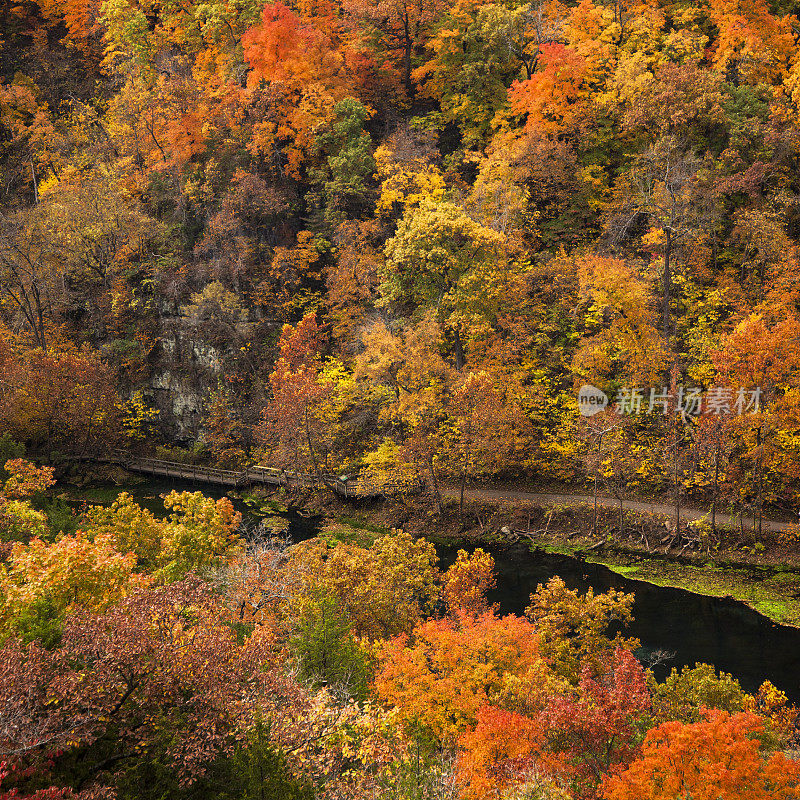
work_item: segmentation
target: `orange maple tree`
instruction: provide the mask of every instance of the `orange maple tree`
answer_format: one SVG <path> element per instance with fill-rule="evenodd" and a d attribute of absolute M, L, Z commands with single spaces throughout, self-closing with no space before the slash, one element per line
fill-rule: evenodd
<path fill-rule="evenodd" d="M 457 763 L 459 780 L 463 787 L 464 800 L 487 800 L 498 795 L 501 790 L 519 781 L 521 775 L 530 761 L 531 756 L 541 744 L 541 730 L 535 721 L 523 715 L 486 705 L 478 710 L 476 727 L 464 734 L 459 741 L 461 752 Z"/>
<path fill-rule="evenodd" d="M 375 682 L 377 694 L 383 701 L 396 706 L 407 721 L 420 724 L 427 728 L 440 740 L 451 744 L 476 724 L 478 710 L 487 704 L 519 712 L 541 707 L 552 679 L 539 651 L 535 628 L 526 619 L 510 615 L 502 618 L 488 612 L 476 617 L 463 616 L 457 621 L 447 619 L 426 621 L 417 627 L 411 637 L 401 636 L 387 642 L 378 655 L 379 666 Z"/>
<path fill-rule="evenodd" d="M 607 800 L 672 800 L 678 797 L 690 797 L 694 800 L 792 800 L 800 789 L 800 766 L 780 753 L 767 754 L 759 737 L 764 733 L 763 720 L 749 712 L 733 714 L 718 710 L 705 710 L 703 719 L 696 723 L 666 722 L 648 732 L 643 745 L 642 756 L 621 774 L 607 777 L 603 785 L 603 797 Z"/>

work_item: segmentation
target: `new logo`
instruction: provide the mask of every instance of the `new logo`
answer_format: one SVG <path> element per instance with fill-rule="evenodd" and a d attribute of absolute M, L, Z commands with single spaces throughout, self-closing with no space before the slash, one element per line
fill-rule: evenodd
<path fill-rule="evenodd" d="M 591 385 L 583 385 L 578 392 L 578 405 L 580 413 L 585 417 L 589 417 L 603 410 L 607 406 L 609 401 L 607 395 L 601 390 Z"/>

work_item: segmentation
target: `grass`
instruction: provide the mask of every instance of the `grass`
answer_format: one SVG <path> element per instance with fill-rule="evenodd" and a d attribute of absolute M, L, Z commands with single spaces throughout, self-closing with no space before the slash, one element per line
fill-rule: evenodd
<path fill-rule="evenodd" d="M 84 500 L 88 502 L 104 505 L 109 505 L 114 502 L 121 493 L 125 491 L 124 487 L 112 486 L 103 486 L 99 487 L 92 487 L 68 493 L 71 499 Z"/>
<path fill-rule="evenodd" d="M 336 522 L 347 527 L 370 532 L 381 535 L 385 535 L 391 533 L 391 529 L 384 526 L 374 524 L 361 517 L 349 516 L 337 516 Z"/>
<path fill-rule="evenodd" d="M 343 524 L 338 520 L 325 524 L 319 534 L 319 538 L 323 539 L 330 545 L 334 546 L 339 543 L 346 543 L 353 544 L 363 547 L 370 547 L 374 542 L 377 537 L 376 532 Z"/>
<path fill-rule="evenodd" d="M 797 625 L 797 612 L 790 601 L 764 600 L 756 600 L 751 603 L 755 609 L 765 616 L 777 622 L 782 622 Z"/>
<path fill-rule="evenodd" d="M 609 564 L 608 567 L 614 572 L 623 576 L 628 577 L 638 573 L 640 569 L 638 565 L 615 565 Z"/>
<path fill-rule="evenodd" d="M 746 603 L 775 622 L 796 626 L 800 626 L 800 601 L 793 598 L 800 593 L 800 573 L 788 571 L 784 568 L 771 574 L 769 570 L 744 567 L 729 567 L 711 563 L 700 565 L 685 564 L 665 559 L 638 558 L 634 560 L 601 556 L 590 559 L 596 563 L 602 563 L 614 572 L 658 585 L 685 589 L 701 595 L 721 597 L 729 596 Z"/>
<path fill-rule="evenodd" d="M 535 545 L 534 549 L 540 550 L 552 554 L 574 556 L 576 552 L 576 548 L 565 543 L 554 541 L 540 540 Z"/>

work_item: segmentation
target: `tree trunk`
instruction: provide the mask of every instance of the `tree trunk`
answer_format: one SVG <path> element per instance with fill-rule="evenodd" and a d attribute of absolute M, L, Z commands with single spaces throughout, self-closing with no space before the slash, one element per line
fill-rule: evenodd
<path fill-rule="evenodd" d="M 680 490 L 678 477 L 679 475 L 678 460 L 677 437 L 676 439 L 676 448 L 674 456 L 674 478 L 675 500 L 676 515 L 675 518 L 675 527 L 676 535 L 679 535 L 680 527 Z"/>
<path fill-rule="evenodd" d="M 432 458 L 428 460 L 428 466 L 430 474 L 438 511 L 441 516 L 443 512 L 442 500 L 433 462 Z"/>
<path fill-rule="evenodd" d="M 463 348 L 463 346 L 458 329 L 454 329 L 454 350 L 456 369 L 460 372 L 462 371 L 465 365 L 465 358 Z"/>
<path fill-rule="evenodd" d="M 39 204 L 39 196 L 37 178 L 34 163 L 31 158 L 30 164 L 32 180 L 34 196 L 34 204 Z"/>
<path fill-rule="evenodd" d="M 406 93 L 409 99 L 413 98 L 415 92 L 411 77 L 412 67 L 412 56 L 414 43 L 411 37 L 410 25 L 407 13 L 403 20 L 403 48 L 404 52 L 403 57 L 403 82 Z"/>
<path fill-rule="evenodd" d="M 715 462 L 714 479 L 711 511 L 712 517 L 712 531 L 715 537 L 717 535 L 716 522 L 716 511 L 719 488 L 719 446 L 717 445 L 715 456 Z"/>
<path fill-rule="evenodd" d="M 672 232 L 668 227 L 666 230 L 666 239 L 664 255 L 663 276 L 662 317 L 662 331 L 665 338 L 668 338 L 670 334 L 670 312 L 671 290 L 671 264 Z"/>
<path fill-rule="evenodd" d="M 313 439 L 310 428 L 309 411 L 307 404 L 304 411 L 305 423 L 305 429 L 306 439 L 312 461 L 313 473 L 318 485 L 319 481 L 332 492 L 334 496 L 339 497 L 335 487 L 331 485 L 331 481 L 322 474 L 319 463 L 319 459 L 313 444 Z"/>
<path fill-rule="evenodd" d="M 414 95 L 414 89 L 411 77 L 411 47 L 410 45 L 406 47 L 404 58 L 404 74 L 403 81 L 407 96 L 411 99 Z"/>
<path fill-rule="evenodd" d="M 764 449 L 762 432 L 762 428 L 760 425 L 757 431 L 757 446 L 759 454 L 758 461 L 757 501 L 758 516 L 756 528 L 756 518 L 754 514 L 754 536 L 757 532 L 759 542 L 762 535 L 762 525 L 764 494 L 764 471 L 763 467 L 764 459 Z"/>

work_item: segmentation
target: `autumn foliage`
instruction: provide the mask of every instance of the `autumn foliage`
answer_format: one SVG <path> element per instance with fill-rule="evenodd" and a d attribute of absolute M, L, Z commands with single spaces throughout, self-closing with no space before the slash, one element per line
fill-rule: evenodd
<path fill-rule="evenodd" d="M 424 482 L 441 510 L 443 481 L 459 483 L 461 514 L 470 484 L 517 476 L 584 482 L 594 458 L 574 401 L 574 390 L 587 382 L 614 396 L 632 388 L 700 390 L 764 387 L 762 415 L 715 426 L 716 456 L 708 458 L 707 414 L 690 414 L 677 435 L 650 409 L 624 430 L 596 469 L 613 491 L 677 497 L 761 516 L 771 504 L 791 505 L 797 498 L 797 365 L 790 348 L 798 326 L 796 175 L 798 76 L 796 17 L 788 7 L 751 0 L 717 0 L 672 13 L 654 2 L 501 4 L 399 0 L 158 4 L 111 0 L 44 0 L 4 14 L 0 87 L 0 168 L 5 189 L 0 228 L 0 430 L 49 459 L 95 455 L 115 444 L 147 449 L 169 440 L 199 446 L 206 457 L 231 467 L 257 463 L 322 474 L 361 469 L 365 487 L 393 483 L 401 493 Z M 661 467 L 675 449 L 673 433 L 687 454 L 683 474 L 668 478 Z M 308 350 L 301 365 L 285 348 Z"/>
<path fill-rule="evenodd" d="M 74 534 L 55 533 L 35 505 L 52 483 L 51 471 L 20 459 L 8 460 L 3 502 L 6 529 L 17 536 L 0 570 L 0 748 L 6 761 L 2 786 L 8 797 L 141 796 L 143 779 L 153 780 L 153 792 L 233 798 L 264 790 L 288 797 L 369 798 L 387 786 L 400 797 L 413 785 L 471 800 L 521 796 L 535 792 L 552 800 L 673 796 L 674 792 L 696 792 L 714 776 L 731 798 L 792 797 L 798 772 L 776 749 L 793 737 L 792 708 L 771 683 L 749 696 L 733 680 L 702 664 L 657 684 L 630 652 L 636 641 L 609 632 L 613 624 L 629 620 L 631 597 L 616 592 L 579 594 L 555 578 L 532 594 L 527 616 L 501 615 L 488 601 L 495 581 L 493 556 L 483 550 L 459 551 L 453 565 L 440 570 L 434 546 L 401 530 L 373 537 L 335 526 L 297 545 L 266 534 L 245 539 L 230 500 L 177 491 L 163 497 L 165 516 L 143 509 L 125 492 L 112 505 L 85 510 Z M 287 367 L 301 368 L 307 351 L 284 346 Z"/>
<path fill-rule="evenodd" d="M 723 550 L 749 563 L 795 561 L 799 536 L 793 526 L 776 537 L 763 520 L 800 504 L 800 22 L 796 5 L 782 0 L 480 2 L 476 0 L 182 0 L 33 0 L 0 6 L 0 798 L 292 800 L 524 800 L 784 798 L 797 795 L 797 769 L 779 752 L 796 745 L 796 712 L 783 690 L 766 681 L 753 695 L 710 665 L 688 665 L 659 681 L 636 660 L 639 642 L 626 633 L 634 597 L 617 591 L 580 593 L 556 577 L 534 590 L 523 616 L 494 605 L 495 573 L 488 545 L 458 552 L 446 570 L 421 531 L 487 534 L 485 487 L 555 484 L 614 498 L 614 518 L 592 512 L 592 548 L 615 544 L 708 562 Z M 178 490 L 156 497 L 69 495 L 99 476 L 117 485 L 132 454 L 227 470 L 264 466 L 281 486 L 270 500 L 237 478 L 237 491 L 259 519 L 245 524 L 234 500 Z M 339 514 L 342 487 L 364 494 L 350 524 L 327 524 L 304 542 L 283 541 L 296 508 L 305 505 Z M 657 534 L 629 512 L 633 497 L 671 504 L 675 514 Z M 609 407 L 589 419 L 581 415 L 575 393 L 584 385 L 604 391 Z M 549 535 L 554 509 L 537 531 L 534 513 L 501 536 Z M 686 504 L 708 515 L 687 527 Z M 381 514 L 380 528 L 354 516 Z"/>
<path fill-rule="evenodd" d="M 657 800 L 687 795 L 698 800 L 711 800 L 721 797 L 736 800 L 767 798 L 789 798 L 795 795 L 800 784 L 800 771 L 795 763 L 779 753 L 764 755 L 759 737 L 764 730 L 763 722 L 749 713 L 729 714 L 723 711 L 707 711 L 701 721 L 688 724 L 677 722 L 664 723 L 648 732 L 643 745 L 641 758 L 633 762 L 625 772 L 607 779 L 604 785 L 604 797 L 608 800 L 631 800 L 645 796 Z"/>

